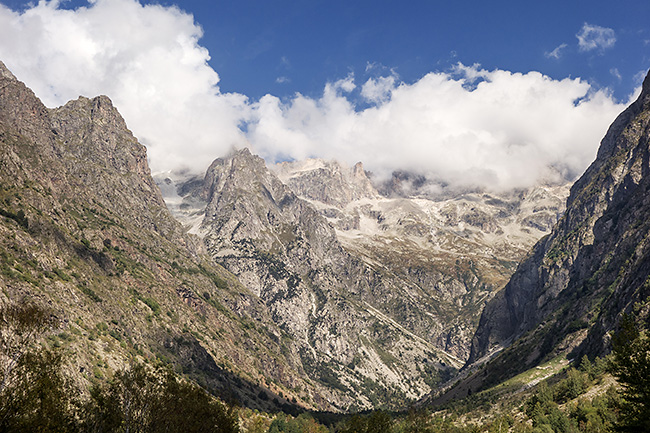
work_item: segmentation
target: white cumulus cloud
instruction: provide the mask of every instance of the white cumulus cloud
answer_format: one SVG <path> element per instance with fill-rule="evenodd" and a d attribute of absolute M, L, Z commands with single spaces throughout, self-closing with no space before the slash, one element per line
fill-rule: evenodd
<path fill-rule="evenodd" d="M 242 145 L 245 139 L 238 126 L 248 114 L 247 98 L 242 95 L 221 93 L 218 86 L 219 76 L 207 63 L 209 52 L 197 43 L 203 32 L 191 16 L 174 7 L 151 5 L 144 6 L 133 0 L 98 0 L 74 11 L 61 9 L 57 1 L 42 1 L 20 14 L 0 5 L 0 57 L 16 76 L 32 88 L 48 107 L 58 106 L 81 95 L 92 97 L 101 94 L 108 95 L 126 119 L 129 126 L 147 147 L 153 170 L 173 167 L 186 167 L 193 170 L 205 169 L 215 154 L 224 153 L 234 145 Z"/>
<path fill-rule="evenodd" d="M 367 101 L 374 103 L 382 103 L 387 101 L 390 97 L 392 90 L 395 86 L 396 77 L 391 75 L 386 77 L 371 78 L 364 83 L 362 87 L 361 94 Z"/>
<path fill-rule="evenodd" d="M 396 169 L 411 170 L 459 186 L 481 186 L 491 189 L 505 189 L 529 186 L 542 179 L 557 180 L 558 172 L 563 178 L 571 179 L 580 174 L 593 159 L 599 142 L 611 122 L 622 109 L 605 91 L 593 91 L 589 84 L 579 79 L 553 80 L 537 72 L 522 74 L 500 70 L 486 71 L 477 66 L 458 65 L 454 73 L 430 73 L 413 84 L 391 82 L 391 88 L 383 88 L 378 94 L 391 96 L 371 107 L 357 112 L 350 97 L 338 93 L 328 86 L 321 98 L 311 99 L 300 95 L 285 103 L 274 97 L 266 96 L 254 107 L 254 118 L 248 127 L 248 136 L 254 148 L 270 161 L 314 156 L 343 159 L 349 163 L 362 160 L 374 172 L 385 175 Z M 377 79 L 371 79 L 361 89 L 376 88 Z"/>
<path fill-rule="evenodd" d="M 590 51 L 598 49 L 602 52 L 606 49 L 613 47 L 616 41 L 615 31 L 613 29 L 585 23 L 584 24 L 579 33 L 576 34 L 580 51 Z"/>
<path fill-rule="evenodd" d="M 460 64 L 450 72 L 433 72 L 412 83 L 402 83 L 392 71 L 358 83 L 353 73 L 338 81 L 324 84 L 322 96 L 312 98 L 299 94 L 285 101 L 269 94 L 254 102 L 241 94 L 220 92 L 218 75 L 208 64 L 209 52 L 198 43 L 203 32 L 192 16 L 177 8 L 154 5 L 143 6 L 136 0 L 94 0 L 85 7 L 74 10 L 61 9 L 57 1 L 43 1 L 19 13 L 0 5 L 0 59 L 49 106 L 58 106 L 81 95 L 107 94 L 112 99 L 135 134 L 147 147 L 153 171 L 188 168 L 197 174 L 206 169 L 214 158 L 225 155 L 231 148 L 247 145 L 270 161 L 316 157 L 340 159 L 351 164 L 361 160 L 372 171 L 384 176 L 395 170 L 412 170 L 454 185 L 474 185 L 492 189 L 524 187 L 559 173 L 567 179 L 580 174 L 594 157 L 599 141 L 621 108 L 605 91 L 597 91 L 580 79 L 554 80 L 534 71 L 524 74 Z M 357 106 L 356 101 L 364 101 L 363 109 Z"/>

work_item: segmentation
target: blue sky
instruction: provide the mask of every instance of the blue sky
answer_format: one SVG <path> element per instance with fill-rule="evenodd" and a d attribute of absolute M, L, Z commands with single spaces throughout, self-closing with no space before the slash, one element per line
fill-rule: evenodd
<path fill-rule="evenodd" d="M 650 1 L 583 1 L 567 0 L 538 2 L 520 1 L 355 1 L 282 1 L 278 2 L 240 1 L 219 5 L 212 12 L 199 2 L 187 2 L 182 5 L 192 12 L 205 29 L 204 44 L 209 47 L 213 57 L 211 64 L 222 74 L 222 88 L 258 97 L 266 93 L 283 94 L 297 91 L 309 94 L 319 91 L 323 82 L 342 78 L 351 70 L 361 76 L 369 63 L 395 70 L 403 81 L 412 82 L 431 71 L 447 69 L 458 61 L 470 65 L 478 62 L 486 69 L 497 68 L 520 72 L 539 71 L 554 78 L 581 77 L 612 89 L 618 98 L 625 98 L 633 90 L 635 74 L 650 67 Z M 613 47 L 580 52 L 577 35 L 585 23 L 612 29 L 617 39 Z M 564 44 L 557 58 L 545 55 Z M 275 83 L 279 77 L 286 77 L 290 82 Z"/>
<path fill-rule="evenodd" d="M 554 78 L 581 77 L 598 86 L 610 88 L 618 99 L 626 99 L 638 83 L 638 72 L 650 69 L 650 2 L 643 0 L 601 1 L 583 1 L 575 0 L 535 2 L 519 1 L 355 1 L 285 0 L 273 1 L 247 0 L 210 2 L 194 0 L 177 1 L 144 2 L 148 4 L 175 5 L 192 15 L 204 32 L 201 42 L 211 53 L 210 65 L 221 75 L 220 87 L 224 91 L 242 93 L 257 99 L 267 93 L 283 96 L 299 92 L 312 97 L 320 93 L 325 82 L 343 78 L 351 71 L 360 76 L 385 73 L 386 69 L 393 69 L 404 82 L 413 82 L 432 71 L 447 70 L 458 62 L 470 65 L 476 63 L 487 69 L 503 69 L 518 72 L 539 71 Z M 615 39 L 614 46 L 583 51 L 579 49 L 577 37 L 585 23 L 613 30 Z M 23 9 L 33 2 L 0 0 L 12 9 Z M 74 9 L 89 4 L 85 1 L 62 1 L 62 7 Z M 549 56 L 558 47 L 557 57 Z M 377 67 L 366 72 L 368 64 Z"/>
<path fill-rule="evenodd" d="M 249 146 L 270 161 L 314 157 L 337 158 L 351 164 L 362 159 L 375 173 L 408 168 L 454 183 L 462 179 L 496 188 L 525 186 L 550 176 L 549 167 L 572 179 L 589 164 L 608 125 L 627 102 L 650 66 L 650 2 L 638 0 L 606 1 L 487 2 L 447 1 L 238 1 L 234 2 L 109 0 L 30 3 L 12 0 L 0 1 L 0 58 L 51 107 L 81 95 L 109 94 L 136 135 L 147 146 L 154 170 L 187 169 L 199 171 L 233 147 Z M 398 147 L 403 158 L 391 154 Z"/>

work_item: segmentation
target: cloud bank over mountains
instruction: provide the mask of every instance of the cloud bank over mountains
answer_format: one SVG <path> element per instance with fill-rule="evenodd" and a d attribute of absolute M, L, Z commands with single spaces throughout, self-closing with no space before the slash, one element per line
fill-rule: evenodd
<path fill-rule="evenodd" d="M 353 74 L 324 86 L 323 94 L 316 99 L 299 94 L 285 100 L 268 94 L 256 102 L 239 93 L 221 93 L 218 74 L 208 65 L 209 53 L 199 42 L 203 32 L 192 16 L 174 7 L 143 5 L 134 0 L 95 0 L 83 9 L 65 10 L 56 1 L 44 2 L 18 13 L 0 5 L 0 59 L 49 106 L 57 106 L 80 96 L 109 95 L 134 133 L 148 148 L 152 171 L 188 169 L 199 174 L 215 159 L 236 147 L 249 146 L 270 162 L 311 157 L 335 158 L 351 164 L 363 160 L 365 167 L 381 176 L 396 170 L 412 170 L 458 186 L 479 185 L 491 190 L 528 186 L 542 178 L 572 178 L 580 174 L 594 158 L 598 144 L 612 120 L 624 107 L 605 90 L 597 90 L 581 79 L 554 80 L 537 72 L 516 73 L 459 64 L 454 70 L 430 73 L 413 83 L 401 82 L 395 72 L 358 82 Z M 609 39 L 606 33 L 598 46 L 605 47 Z"/>

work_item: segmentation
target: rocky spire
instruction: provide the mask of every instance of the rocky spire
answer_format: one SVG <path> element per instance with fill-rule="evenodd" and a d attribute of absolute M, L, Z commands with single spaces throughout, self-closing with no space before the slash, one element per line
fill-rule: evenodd
<path fill-rule="evenodd" d="M 17 80 L 16 78 L 9 70 L 1 60 L 0 62 L 0 78 L 3 78 L 11 80 Z"/>

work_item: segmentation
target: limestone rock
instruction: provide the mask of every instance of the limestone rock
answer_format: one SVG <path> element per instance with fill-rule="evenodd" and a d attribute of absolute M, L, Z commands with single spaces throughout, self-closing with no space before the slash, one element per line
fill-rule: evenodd
<path fill-rule="evenodd" d="M 548 185 L 505 194 L 459 191 L 434 195 L 429 179 L 403 172 L 394 173 L 392 190 L 387 190 L 385 185 L 378 185 L 383 194 L 378 193 L 364 172 L 347 168 L 336 162 L 311 159 L 306 161 L 284 162 L 272 168 L 294 193 L 311 204 L 335 229 L 338 240 L 350 255 L 363 261 L 382 276 L 381 283 L 400 299 L 400 308 L 384 303 L 379 309 L 396 318 L 411 331 L 462 359 L 467 359 L 471 339 L 484 303 L 506 283 L 517 263 L 537 240 L 546 234 L 562 214 L 569 185 Z M 407 299 L 419 304 L 424 315 L 409 311 Z"/>
<path fill-rule="evenodd" d="M 409 295 L 415 288 L 405 289 L 344 249 L 335 230 L 310 202 L 300 198 L 267 168 L 263 160 L 244 149 L 215 161 L 208 170 L 202 183 L 192 183 L 192 187 L 179 186 L 187 200 L 206 201 L 205 216 L 199 230 L 209 251 L 217 262 L 232 272 L 265 303 L 276 324 L 292 336 L 301 356 L 303 368 L 309 374 L 313 373 L 323 386 L 329 388 L 329 398 L 338 408 L 367 409 L 377 393 L 390 393 L 394 404 L 402 404 L 420 397 L 430 390 L 436 375 L 443 374 L 460 361 L 436 347 L 423 330 L 437 325 L 421 308 L 418 295 Z M 308 161 L 300 167 L 312 180 L 323 176 L 328 180 L 315 189 L 311 180 L 294 176 L 296 187 L 301 186 L 314 197 L 329 197 L 329 203 L 345 203 L 360 197 L 377 196 L 359 164 L 351 170 L 318 161 Z M 416 359 L 426 360 L 427 369 L 416 369 Z M 368 380 L 375 384 L 372 390 L 363 389 Z M 289 172 L 286 164 L 282 169 Z"/>

